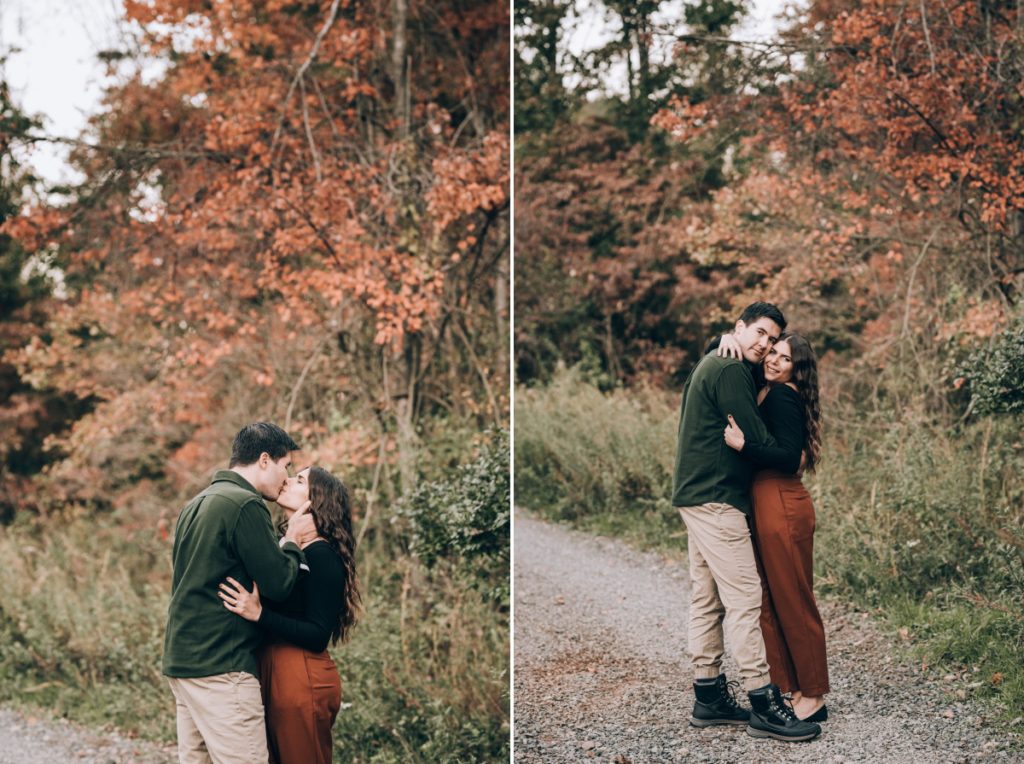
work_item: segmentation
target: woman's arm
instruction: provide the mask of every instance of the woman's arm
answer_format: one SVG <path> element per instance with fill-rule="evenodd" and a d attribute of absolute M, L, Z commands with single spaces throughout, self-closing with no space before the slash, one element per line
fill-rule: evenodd
<path fill-rule="evenodd" d="M 261 628 L 283 640 L 313 652 L 320 652 L 327 648 L 343 599 L 344 569 L 333 550 L 323 544 L 314 544 L 305 550 L 311 569 L 304 583 L 303 616 L 298 618 L 283 615 L 271 609 L 262 607 L 257 588 L 251 594 L 233 579 L 221 584 L 219 594 L 227 609 L 250 621 L 257 622 Z"/>
<path fill-rule="evenodd" d="M 268 608 L 264 608 L 258 621 L 259 627 L 285 641 L 313 652 L 320 652 L 326 649 L 337 621 L 339 610 L 343 605 L 344 569 L 336 553 L 325 543 L 316 543 L 305 548 L 310 566 L 310 572 L 303 589 L 304 598 L 302 618 L 295 618 L 284 615 Z"/>
<path fill-rule="evenodd" d="M 729 357 L 739 360 L 743 360 L 742 354 L 739 343 L 732 334 L 723 334 L 712 339 L 705 348 L 704 356 L 714 351 L 718 357 Z"/>
<path fill-rule="evenodd" d="M 761 407 L 761 413 L 776 442 L 769 444 L 746 440 L 742 431 L 731 419 L 725 433 L 726 443 L 732 448 L 739 451 L 758 467 L 773 468 L 791 474 L 797 474 L 800 468 L 801 456 L 805 441 L 803 405 L 799 396 L 796 392 L 784 385 L 779 385 L 770 390 Z"/>

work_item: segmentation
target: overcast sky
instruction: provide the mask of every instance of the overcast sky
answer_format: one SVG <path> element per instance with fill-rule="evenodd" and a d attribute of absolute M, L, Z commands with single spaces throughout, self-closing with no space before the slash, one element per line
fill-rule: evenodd
<path fill-rule="evenodd" d="M 616 37 L 618 31 L 610 26 L 599 0 L 577 0 L 575 13 L 566 17 L 563 27 L 566 31 L 565 44 L 569 51 L 576 56 L 601 47 Z M 778 27 L 778 16 L 788 4 L 795 4 L 793 0 L 747 0 L 749 10 L 743 22 L 732 34 L 733 39 L 750 41 L 771 39 Z M 683 19 L 685 0 L 665 0 L 662 5 L 662 11 L 653 17 L 655 27 L 679 33 L 686 31 Z M 602 90 L 624 96 L 628 90 L 627 82 L 628 76 L 625 61 L 608 69 Z M 668 61 L 672 54 L 675 38 L 666 36 L 656 36 L 651 51 L 651 61 L 661 63 Z M 567 81 L 570 88 L 574 83 Z"/>
<path fill-rule="evenodd" d="M 119 21 L 121 14 L 121 0 L 0 0 L 0 50 L 8 54 L 3 71 L 16 102 L 25 112 L 43 116 L 46 134 L 77 138 L 85 127 L 87 117 L 97 109 L 103 86 L 105 70 L 96 57 L 98 52 L 118 48 L 121 40 Z M 68 148 L 52 144 L 39 144 L 32 151 L 30 161 L 40 175 L 51 181 L 69 180 L 71 176 L 65 161 Z"/>

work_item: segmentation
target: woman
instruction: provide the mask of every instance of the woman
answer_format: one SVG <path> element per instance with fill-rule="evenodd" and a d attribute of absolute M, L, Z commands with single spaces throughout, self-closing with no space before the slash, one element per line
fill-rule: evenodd
<path fill-rule="evenodd" d="M 759 391 L 758 402 L 765 425 L 776 441 L 776 447 L 760 447 L 745 443 L 743 434 L 730 415 L 724 438 L 728 446 L 743 453 L 762 469 L 756 473 L 752 486 L 753 519 L 752 533 L 764 590 L 761 617 L 761 625 L 773 682 L 784 692 L 790 692 L 797 717 L 816 722 L 828 719 L 824 698 L 829 689 L 824 630 L 813 592 L 813 537 L 816 515 L 809 495 L 801 481 L 802 469 L 814 470 L 821 453 L 821 430 L 817 364 L 813 349 L 801 335 L 785 332 L 763 360 L 765 386 Z M 723 338 L 720 353 L 728 352 L 732 337 Z"/>
<path fill-rule="evenodd" d="M 327 471 L 313 465 L 288 480 L 277 501 L 284 511 L 286 520 L 305 507 L 313 517 L 319 537 L 302 547 L 310 570 L 295 585 L 288 599 L 281 603 L 261 602 L 256 584 L 251 593 L 230 577 L 220 585 L 220 596 L 228 610 L 257 623 L 265 630 L 269 638 L 260 655 L 261 686 L 266 714 L 268 742 L 272 760 L 278 764 L 329 764 L 332 759 L 331 729 L 341 703 L 341 684 L 337 668 L 325 649 L 330 641 L 344 640 L 355 622 L 360 599 L 356 579 L 350 500 L 346 487 Z"/>

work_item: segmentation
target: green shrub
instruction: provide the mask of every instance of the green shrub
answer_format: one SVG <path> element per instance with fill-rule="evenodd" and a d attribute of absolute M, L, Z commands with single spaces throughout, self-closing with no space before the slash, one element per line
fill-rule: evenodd
<path fill-rule="evenodd" d="M 411 523 L 410 550 L 429 567 L 433 567 L 441 561 L 452 564 L 472 586 L 483 589 L 489 598 L 507 606 L 509 597 L 510 508 L 509 443 L 508 431 L 502 430 L 487 435 L 487 441 L 474 460 L 457 468 L 446 479 L 424 483 L 401 502 L 400 514 Z"/>
<path fill-rule="evenodd" d="M 509 757 L 509 649 L 507 619 L 495 616 L 493 603 L 482 593 L 465 587 L 461 580 L 438 567 L 430 570 L 408 558 L 375 574 L 363 619 L 356 627 L 351 642 L 333 649 L 343 681 L 343 708 L 334 727 L 335 759 L 348 762 L 501 761 Z"/>
<path fill-rule="evenodd" d="M 996 337 L 990 346 L 979 350 L 972 354 L 958 372 L 960 378 L 968 383 L 972 395 L 971 410 L 977 414 L 1024 414 L 1024 318 L 1018 318 L 1013 325 Z"/>

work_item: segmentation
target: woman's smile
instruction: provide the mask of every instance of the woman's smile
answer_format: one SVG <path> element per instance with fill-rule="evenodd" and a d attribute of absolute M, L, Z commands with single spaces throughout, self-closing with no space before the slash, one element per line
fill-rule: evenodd
<path fill-rule="evenodd" d="M 768 352 L 764 362 L 765 375 L 766 381 L 781 383 L 789 382 L 792 376 L 793 364 L 790 345 L 784 339 L 774 345 Z"/>

